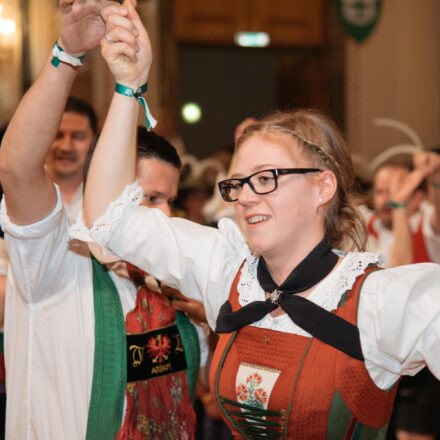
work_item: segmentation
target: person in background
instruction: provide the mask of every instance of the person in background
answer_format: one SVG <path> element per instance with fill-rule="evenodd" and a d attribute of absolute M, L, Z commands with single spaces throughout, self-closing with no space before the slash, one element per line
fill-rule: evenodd
<path fill-rule="evenodd" d="M 93 109 L 89 104 L 77 98 L 69 97 L 66 104 L 55 138 L 52 143 L 45 161 L 45 169 L 52 181 L 58 185 L 69 210 L 72 220 L 76 218 L 82 206 L 83 186 L 83 171 L 86 160 L 91 147 L 97 134 L 97 118 Z"/>
<path fill-rule="evenodd" d="M 350 239 L 354 250 L 363 250 L 364 224 L 354 202 L 352 165 L 342 134 L 327 117 L 315 111 L 278 112 L 247 128 L 237 142 L 229 177 L 218 184 L 226 202 L 233 204 L 239 226 L 227 219 L 220 221 L 218 229 L 199 225 L 184 219 L 168 218 L 147 207 L 137 206 L 141 190 L 135 181 L 135 128 L 140 109 L 137 100 L 115 91 L 106 121 L 92 159 L 84 199 L 84 219 L 92 237 L 108 250 L 131 262 L 189 297 L 203 299 L 208 322 L 220 335 L 210 374 L 211 393 L 225 421 L 237 438 L 294 438 L 305 440 L 354 438 L 383 438 L 391 414 L 397 383 L 401 376 L 416 373 L 426 365 L 440 379 L 440 266 L 429 263 L 379 270 L 380 257 L 375 254 L 355 251 L 346 254 L 332 251 Z M 102 40 L 101 52 L 121 90 L 137 90 L 146 84 L 152 60 L 152 54 L 147 32 L 131 5 L 129 22 L 119 20 L 120 10 L 113 9 L 114 17 L 106 20 L 106 38 Z M 126 31 L 135 26 L 138 33 L 134 39 Z"/>
<path fill-rule="evenodd" d="M 429 261 L 440 262 L 440 186 L 436 179 L 440 169 L 440 156 L 432 152 L 425 152 L 415 155 L 412 163 L 398 162 L 384 163 L 375 173 L 373 185 L 373 201 L 374 211 L 364 210 L 368 234 L 367 249 L 372 252 L 381 253 L 386 259 L 385 264 L 390 267 L 406 264 Z M 434 204 L 429 203 L 426 199 L 426 184 L 434 190 Z"/>
<path fill-rule="evenodd" d="M 411 162 L 388 162 L 379 167 L 374 176 L 373 191 L 374 212 L 366 212 L 368 232 L 367 250 L 381 253 L 386 259 L 386 266 L 391 267 L 412 263 L 431 262 L 440 263 L 440 231 L 439 227 L 440 199 L 440 180 L 437 176 L 440 169 L 440 156 L 432 152 L 423 152 L 413 157 Z M 425 368 L 413 377 L 407 376 L 402 378 L 398 389 L 389 437 L 399 440 L 434 440 L 440 433 L 440 422 L 438 416 L 440 409 L 440 382 Z M 426 200 L 427 185 L 434 191 L 434 206 Z"/>

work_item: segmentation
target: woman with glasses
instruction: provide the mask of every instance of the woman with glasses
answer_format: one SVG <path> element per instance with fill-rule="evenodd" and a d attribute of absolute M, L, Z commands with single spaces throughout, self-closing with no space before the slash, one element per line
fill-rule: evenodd
<path fill-rule="evenodd" d="M 381 260 L 378 255 L 362 253 L 364 233 L 363 225 L 354 203 L 352 165 L 343 138 L 333 123 L 321 114 L 306 110 L 275 113 L 247 129 L 237 142 L 229 178 L 218 184 L 223 198 L 234 205 L 238 226 L 228 219 L 220 220 L 218 229 L 201 226 L 179 218 L 168 218 L 159 211 L 138 206 L 143 194 L 135 180 L 135 130 L 140 108 L 136 99 L 115 93 L 91 166 L 85 197 L 85 219 L 95 240 L 115 253 L 190 297 L 203 300 L 210 326 L 221 335 L 211 368 L 211 390 L 227 424 L 237 438 L 351 439 L 356 438 L 384 438 L 399 378 L 404 374 L 414 374 L 427 364 L 436 376 L 440 376 L 440 270 L 435 264 L 423 264 L 385 270 L 378 270 Z M 146 83 L 151 62 L 151 50 L 146 32 L 131 4 L 124 2 L 127 12 L 107 18 L 107 37 L 102 43 L 102 52 L 118 84 L 137 90 Z M 333 250 L 349 247 L 355 251 L 346 254 Z"/>

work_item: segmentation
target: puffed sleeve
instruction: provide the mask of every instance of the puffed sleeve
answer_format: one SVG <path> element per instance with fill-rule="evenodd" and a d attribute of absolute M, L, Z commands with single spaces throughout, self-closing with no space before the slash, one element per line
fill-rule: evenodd
<path fill-rule="evenodd" d="M 228 297 L 230 288 L 242 262 L 250 253 L 238 228 L 232 220 L 224 219 L 219 222 L 219 228 L 206 227 L 180 218 L 169 218 L 160 210 L 139 206 L 142 193 L 138 185 L 135 183 L 126 187 L 121 196 L 111 204 L 102 217 L 96 220 L 90 231 L 90 237 L 117 255 L 122 259 L 131 263 L 172 287 L 176 288 L 188 297 L 203 301 L 210 328 L 214 328 L 219 309 Z M 82 224 L 80 233 L 77 226 L 71 229 L 71 234 L 77 238 L 88 239 Z"/>
<path fill-rule="evenodd" d="M 358 320 L 362 348 L 365 359 L 365 364 L 374 382 L 382 389 L 389 389 L 401 375 L 413 375 L 426 365 L 436 377 L 440 379 L 440 265 L 432 263 L 421 263 L 378 271 L 369 275 L 362 286 L 359 305 Z"/>
<path fill-rule="evenodd" d="M 55 207 L 51 213 L 44 219 L 35 223 L 23 226 L 15 224 L 8 218 L 7 207 L 3 198 L 0 210 L 0 221 L 5 233 L 5 239 L 9 255 L 11 273 L 16 290 L 27 304 L 34 304 L 58 295 L 62 295 L 75 275 L 74 252 L 82 253 L 86 252 L 84 245 L 77 244 L 76 248 L 69 240 L 68 229 L 70 225 L 70 219 L 57 186 L 56 187 L 58 201 Z"/>

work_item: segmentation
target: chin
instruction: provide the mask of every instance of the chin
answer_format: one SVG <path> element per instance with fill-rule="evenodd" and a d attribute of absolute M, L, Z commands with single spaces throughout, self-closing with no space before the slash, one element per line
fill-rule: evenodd
<path fill-rule="evenodd" d="M 254 257 L 259 257 L 264 254 L 267 250 L 264 245 L 263 247 L 258 241 L 254 240 L 250 240 L 249 242 L 248 240 L 248 245 L 251 251 L 252 255 L 256 256 Z"/>

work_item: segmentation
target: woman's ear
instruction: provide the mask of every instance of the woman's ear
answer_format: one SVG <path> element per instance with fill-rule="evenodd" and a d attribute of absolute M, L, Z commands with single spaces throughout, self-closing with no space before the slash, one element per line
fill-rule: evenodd
<path fill-rule="evenodd" d="M 330 202 L 333 198 L 336 192 L 337 188 L 337 179 L 333 171 L 329 170 L 325 170 L 320 172 L 316 183 L 316 200 L 318 208 L 325 205 Z"/>

